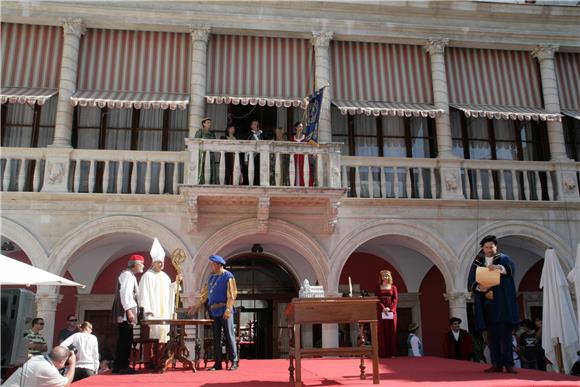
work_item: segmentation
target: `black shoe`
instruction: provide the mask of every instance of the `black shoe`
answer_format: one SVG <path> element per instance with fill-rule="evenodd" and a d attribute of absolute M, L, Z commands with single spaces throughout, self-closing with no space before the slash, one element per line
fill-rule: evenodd
<path fill-rule="evenodd" d="M 223 369 L 221 367 L 217 367 L 215 366 L 211 368 L 206 371 L 218 371 Z"/>
<path fill-rule="evenodd" d="M 506 373 L 515 374 L 517 374 L 517 372 L 514 368 L 513 366 L 505 366 Z"/>
<path fill-rule="evenodd" d="M 126 368 L 128 369 L 120 369 L 118 373 L 118 374 L 125 375 L 131 375 L 136 373 L 136 371 L 135 370 L 131 368 Z"/>
<path fill-rule="evenodd" d="M 501 366 L 497 366 L 493 365 L 493 366 L 489 368 L 484 370 L 485 373 L 499 373 L 503 372 L 503 368 Z"/>
<path fill-rule="evenodd" d="M 229 371 L 237 370 L 239 366 L 238 361 L 234 361 L 231 366 L 229 370 L 231 370 Z"/>
<path fill-rule="evenodd" d="M 120 370 L 118 369 L 112 369 L 112 374 L 119 374 L 120 372 Z"/>

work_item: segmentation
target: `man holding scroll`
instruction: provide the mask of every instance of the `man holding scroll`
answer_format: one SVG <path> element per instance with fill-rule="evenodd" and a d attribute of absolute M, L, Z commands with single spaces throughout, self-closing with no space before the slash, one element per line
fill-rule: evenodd
<path fill-rule="evenodd" d="M 491 234 L 481 240 L 480 245 L 482 249 L 474 260 L 469 273 L 468 287 L 474 293 L 475 321 L 476 330 L 487 330 L 488 344 L 491 356 L 492 367 L 488 368 L 484 372 L 502 372 L 504 366 L 507 373 L 516 373 L 513 367 L 512 330 L 518 325 L 519 321 L 514 278 L 515 267 L 509 256 L 497 252 L 497 238 Z"/>

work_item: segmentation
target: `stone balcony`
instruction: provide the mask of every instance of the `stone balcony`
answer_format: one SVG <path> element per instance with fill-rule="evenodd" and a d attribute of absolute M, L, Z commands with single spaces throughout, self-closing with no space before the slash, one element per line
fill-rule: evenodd
<path fill-rule="evenodd" d="M 2 191 L 70 193 L 136 194 L 156 195 L 163 194 L 181 194 L 197 208 L 199 201 L 212 201 L 253 200 L 259 210 L 282 200 L 309 203 L 325 202 L 326 207 L 336 206 L 341 197 L 380 199 L 425 199 L 548 202 L 580 202 L 580 162 L 535 162 L 447 159 L 356 157 L 340 156 L 340 144 L 332 143 L 316 146 L 286 142 L 264 141 L 238 141 L 186 139 L 187 150 L 180 152 L 69 149 L 63 148 L 1 148 L 0 181 Z M 295 160 L 303 160 L 304 182 L 314 181 L 312 186 L 297 186 L 295 178 L 297 171 Z M 232 177 L 228 180 L 226 174 L 226 157 L 232 159 Z M 259 170 L 259 186 L 246 176 L 253 176 L 255 169 Z"/>

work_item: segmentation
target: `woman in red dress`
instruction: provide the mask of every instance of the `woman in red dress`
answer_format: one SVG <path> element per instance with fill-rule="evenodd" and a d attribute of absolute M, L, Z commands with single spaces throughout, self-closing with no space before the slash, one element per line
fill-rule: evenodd
<path fill-rule="evenodd" d="M 394 284 L 390 270 L 380 270 L 380 282 L 375 290 L 375 294 L 379 299 L 377 306 L 378 323 L 379 357 L 393 357 L 396 353 L 397 308 L 398 296 L 397 288 Z"/>
<path fill-rule="evenodd" d="M 295 186 L 304 186 L 304 166 L 305 156 L 302 154 L 295 154 Z M 304 142 L 306 138 L 303 132 L 303 124 L 297 121 L 294 125 L 294 132 L 293 141 L 299 143 Z M 312 164 L 309 159 L 310 174 L 309 181 L 309 186 L 314 186 L 314 174 L 312 168 Z"/>

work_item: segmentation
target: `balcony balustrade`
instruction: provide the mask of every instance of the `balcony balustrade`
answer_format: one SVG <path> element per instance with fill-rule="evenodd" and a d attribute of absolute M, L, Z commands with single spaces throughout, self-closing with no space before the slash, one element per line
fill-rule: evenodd
<path fill-rule="evenodd" d="M 309 191 L 346 189 L 349 197 L 360 198 L 549 201 L 580 201 L 580 162 L 543 162 L 484 160 L 362 157 L 340 156 L 340 144 L 332 143 L 315 146 L 290 142 L 186 139 L 187 150 L 179 152 L 65 149 L 59 148 L 1 148 L 0 167 L 0 182 L 2 191 L 144 194 L 178 194 L 180 186 L 199 188 L 219 186 L 225 189 L 232 186 L 267 189 L 299 189 Z M 305 187 L 298 187 L 297 167 L 301 165 Z M 255 170 L 259 170 L 259 184 L 254 184 L 253 178 Z M 227 175 L 226 164 L 228 158 L 232 176 Z"/>

